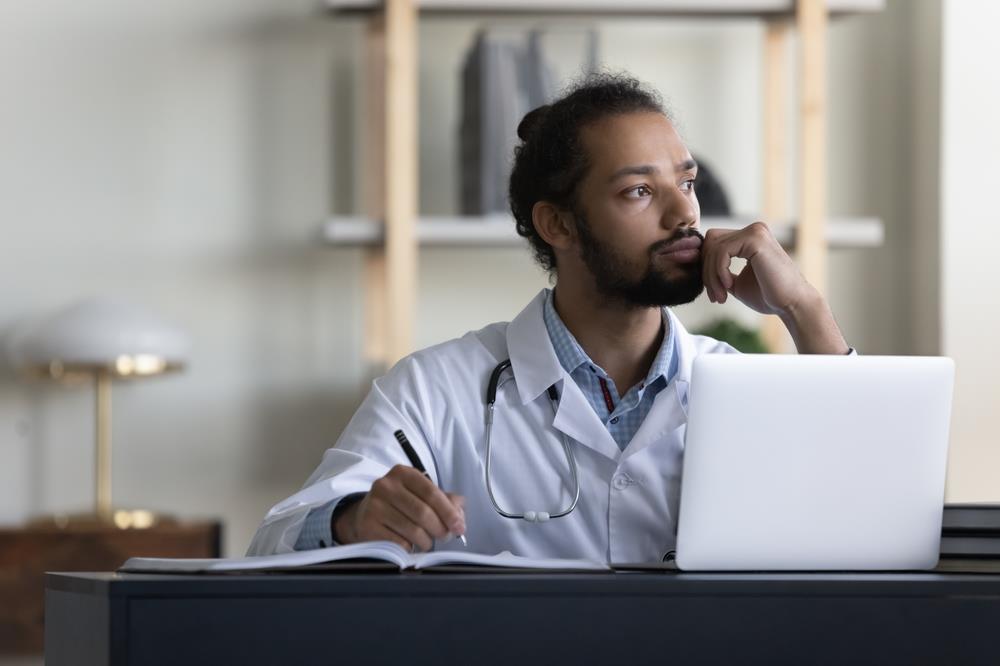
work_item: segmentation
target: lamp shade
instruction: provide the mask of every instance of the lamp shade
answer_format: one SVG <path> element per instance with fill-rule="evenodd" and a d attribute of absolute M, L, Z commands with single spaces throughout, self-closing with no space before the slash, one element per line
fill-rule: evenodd
<path fill-rule="evenodd" d="M 109 299 L 94 299 L 68 306 L 21 330 L 10 348 L 11 359 L 15 367 L 27 370 L 45 370 L 56 376 L 64 371 L 105 369 L 117 376 L 147 375 L 183 367 L 188 359 L 190 341 L 184 332 L 159 318 L 141 306 Z"/>

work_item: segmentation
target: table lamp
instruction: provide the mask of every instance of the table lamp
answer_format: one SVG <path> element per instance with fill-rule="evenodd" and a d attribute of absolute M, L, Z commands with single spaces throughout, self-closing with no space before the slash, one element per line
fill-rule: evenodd
<path fill-rule="evenodd" d="M 148 510 L 114 510 L 112 503 L 111 440 L 111 391 L 113 379 L 129 380 L 148 377 L 182 369 L 187 360 L 189 342 L 186 334 L 138 306 L 114 300 L 101 299 L 82 302 L 58 311 L 23 330 L 10 347 L 11 360 L 15 368 L 28 375 L 64 381 L 86 379 L 94 384 L 96 416 L 95 477 L 94 513 L 48 519 L 63 527 L 70 523 L 110 523 L 122 528 L 148 528 L 161 518 Z"/>

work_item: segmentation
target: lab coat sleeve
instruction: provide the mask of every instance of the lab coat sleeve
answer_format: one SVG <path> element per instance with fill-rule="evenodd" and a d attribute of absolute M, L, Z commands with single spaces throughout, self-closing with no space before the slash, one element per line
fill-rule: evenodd
<path fill-rule="evenodd" d="M 397 430 L 403 430 L 433 477 L 435 472 L 431 462 L 434 458 L 427 441 L 433 441 L 433 421 L 427 409 L 429 395 L 425 372 L 419 359 L 412 356 L 401 361 L 385 376 L 374 381 L 371 390 L 333 447 L 326 451 L 320 464 L 299 491 L 270 509 L 253 538 L 247 552 L 251 556 L 285 553 L 294 550 L 307 518 L 312 511 L 352 494 L 367 492 L 375 480 L 383 476 L 396 464 L 410 464 L 392 434 Z"/>

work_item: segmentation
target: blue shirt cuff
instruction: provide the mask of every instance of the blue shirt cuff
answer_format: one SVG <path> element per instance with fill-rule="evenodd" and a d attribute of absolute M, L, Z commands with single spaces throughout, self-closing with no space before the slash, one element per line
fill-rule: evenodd
<path fill-rule="evenodd" d="M 307 550 L 339 545 L 332 536 L 332 519 L 333 515 L 341 505 L 347 506 L 363 498 L 367 493 L 354 493 L 311 509 L 307 516 L 294 547 L 295 550 Z"/>
<path fill-rule="evenodd" d="M 341 500 L 337 499 L 310 510 L 294 546 L 295 550 L 310 550 L 335 545 L 332 537 L 331 526 L 332 515 Z"/>

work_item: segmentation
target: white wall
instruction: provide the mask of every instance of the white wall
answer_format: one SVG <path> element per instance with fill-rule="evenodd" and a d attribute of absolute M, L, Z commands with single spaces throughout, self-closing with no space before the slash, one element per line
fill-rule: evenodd
<path fill-rule="evenodd" d="M 189 330 L 196 346 L 188 372 L 174 377 L 115 387 L 115 497 L 121 505 L 160 508 L 185 516 L 219 516 L 226 520 L 226 551 L 240 554 L 266 508 L 298 487 L 334 440 L 362 396 L 360 252 L 320 247 L 318 225 L 328 213 L 353 211 L 360 182 L 349 153 L 358 140 L 360 22 L 319 16 L 312 0 L 136 3 L 7 0 L 0 13 L 0 328 L 87 295 L 106 293 L 143 301 Z M 876 213 L 885 218 L 889 241 L 883 249 L 838 252 L 832 260 L 831 301 L 851 342 L 864 351 L 902 353 L 927 347 L 913 332 L 919 309 L 910 298 L 912 164 L 928 151 L 912 141 L 923 125 L 909 119 L 913 100 L 934 101 L 934 86 L 915 87 L 934 22 L 913 19 L 913 6 L 937 7 L 928 2 L 893 2 L 886 13 L 837 21 L 831 30 L 831 207 L 834 213 Z M 753 212 L 759 205 L 761 26 L 753 23 L 655 22 L 619 21 L 601 26 L 605 62 L 630 69 L 666 93 L 690 144 L 716 166 L 740 212 Z M 84 509 L 92 499 L 92 399 L 87 389 L 21 384 L 7 372 L 0 379 L 0 522 L 14 523 L 39 512 Z M 514 314 L 546 280 L 522 250 L 430 251 L 422 256 L 417 343 L 426 345 Z M 442 18 L 421 26 L 421 200 L 424 211 L 445 214 L 456 209 L 457 72 L 477 22 Z M 680 312 L 692 324 L 714 316 L 718 308 L 694 305 Z M 933 229 L 937 220 L 925 215 L 917 228 Z"/>
<path fill-rule="evenodd" d="M 952 452 L 948 494 L 962 500 L 1000 499 L 1000 359 L 992 347 L 1000 335 L 1000 300 L 996 293 L 994 269 L 996 250 L 1000 245 L 1000 215 L 992 198 L 997 189 L 996 155 L 1000 155 L 1000 74 L 996 68 L 1000 58 L 1000 46 L 994 33 L 1000 22 L 1000 3 L 943 2 L 942 81 L 941 246 L 942 341 L 944 352 L 956 360 L 955 408 L 952 427 Z"/>
<path fill-rule="evenodd" d="M 115 498 L 123 506 L 160 508 L 185 516 L 224 516 L 229 552 L 240 552 L 265 509 L 303 479 L 309 465 L 333 439 L 359 398 L 357 255 L 324 250 L 315 241 L 319 223 L 329 211 L 337 177 L 331 156 L 334 137 L 351 107 L 341 101 L 344 73 L 353 61 L 353 32 L 312 14 L 313 2 L 188 2 L 165 3 L 16 1 L 0 4 L 0 215 L 4 235 L 0 247 L 0 327 L 88 295 L 106 293 L 145 302 L 189 330 L 196 345 L 188 373 L 168 378 L 118 386 L 114 390 Z M 87 509 L 92 498 L 92 398 L 86 389 L 42 385 L 27 387 L 6 376 L 0 386 L 0 520 L 12 523 L 39 512 Z"/>

